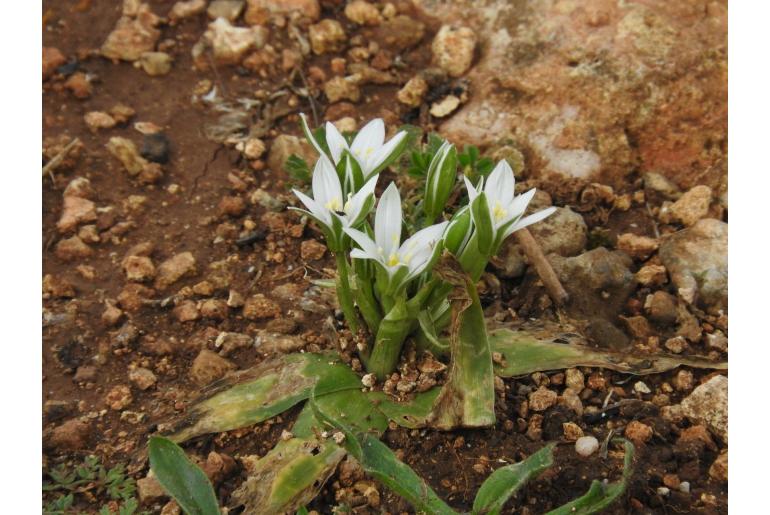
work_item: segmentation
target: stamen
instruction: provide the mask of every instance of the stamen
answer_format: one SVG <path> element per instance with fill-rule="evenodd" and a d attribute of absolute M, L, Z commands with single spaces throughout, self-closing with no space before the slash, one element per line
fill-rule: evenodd
<path fill-rule="evenodd" d="M 331 199 L 325 204 L 326 208 L 332 211 L 340 211 L 342 207 L 341 202 L 339 197 L 335 197 Z"/>
<path fill-rule="evenodd" d="M 399 264 L 400 262 L 398 255 L 396 253 L 392 253 L 389 257 L 388 260 L 386 264 L 389 266 L 395 266 Z"/>

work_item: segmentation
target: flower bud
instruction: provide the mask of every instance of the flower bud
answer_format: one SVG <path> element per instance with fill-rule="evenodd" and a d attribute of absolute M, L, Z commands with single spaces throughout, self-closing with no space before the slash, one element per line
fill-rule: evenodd
<path fill-rule="evenodd" d="M 482 255 L 489 256 L 491 255 L 495 241 L 495 234 L 494 225 L 490 216 L 490 211 L 488 205 L 487 197 L 485 192 L 481 192 L 471 203 L 470 206 L 472 217 L 477 233 L 478 250 Z"/>
<path fill-rule="evenodd" d="M 427 175 L 427 179 L 423 207 L 426 217 L 429 222 L 433 222 L 443 211 L 447 200 L 455 183 L 457 175 L 457 152 L 455 146 L 445 140 L 434 156 L 429 165 Z"/>
<path fill-rule="evenodd" d="M 446 231 L 444 238 L 445 246 L 450 252 L 456 256 L 460 255 L 468 240 L 471 232 L 471 213 L 469 207 L 465 206 L 454 215 Z"/>

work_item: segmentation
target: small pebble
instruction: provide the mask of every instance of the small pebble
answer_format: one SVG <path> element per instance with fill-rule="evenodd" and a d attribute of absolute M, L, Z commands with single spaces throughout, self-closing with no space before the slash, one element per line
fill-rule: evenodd
<path fill-rule="evenodd" d="M 599 442 L 595 437 L 591 436 L 584 436 L 576 440 L 575 446 L 575 450 L 580 456 L 587 457 L 591 455 L 598 450 L 599 446 Z"/>
<path fill-rule="evenodd" d="M 644 394 L 648 394 L 652 392 L 651 391 L 649 387 L 643 382 L 639 381 L 634 384 L 634 391 L 638 393 Z"/>
<path fill-rule="evenodd" d="M 657 490 L 658 495 L 663 496 L 668 496 L 670 492 L 670 490 L 668 487 L 662 486 L 660 487 L 658 487 Z"/>
<path fill-rule="evenodd" d="M 679 486 L 679 490 L 684 493 L 690 493 L 690 483 L 687 481 L 682 481 Z"/>

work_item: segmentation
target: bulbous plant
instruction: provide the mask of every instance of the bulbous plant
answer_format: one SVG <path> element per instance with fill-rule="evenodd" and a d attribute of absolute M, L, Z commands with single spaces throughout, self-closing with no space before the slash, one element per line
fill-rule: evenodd
<path fill-rule="evenodd" d="M 383 120 L 371 120 L 350 142 L 329 122 L 323 131 L 311 131 L 302 115 L 303 132 L 319 153 L 312 177 L 313 199 L 295 190 L 297 197 L 308 208 L 305 212 L 318 223 L 337 262 L 337 296 L 350 329 L 356 334 L 362 317 L 371 341 L 357 348 L 366 370 L 382 382 L 396 369 L 404 342 L 412 336 L 421 348 L 450 357 L 449 379 L 437 400 L 431 419 L 437 428 L 489 426 L 495 423 L 492 359 L 483 314 L 475 285 L 490 259 L 498 252 L 504 240 L 516 231 L 547 217 L 556 209 L 552 207 L 524 217 L 535 190 L 516 196 L 514 173 L 505 160 L 498 163 L 488 176 L 475 184 L 464 175 L 468 203 L 448 212 L 447 202 L 458 181 L 458 161 L 456 147 L 443 140 L 428 165 L 422 201 L 418 203 L 418 224 L 405 224 L 398 187 L 391 182 L 378 201 L 372 225 L 368 216 L 375 203 L 374 192 L 379 172 L 400 157 L 408 137 L 402 130 L 386 143 Z"/>
<path fill-rule="evenodd" d="M 151 467 L 160 482 L 187 514 L 215 515 L 220 513 L 212 486 L 176 445 L 202 435 L 238 429 L 268 420 L 303 402 L 304 407 L 290 428 L 290 438 L 279 441 L 273 449 L 250 466 L 247 479 L 230 496 L 230 507 L 261 514 L 303 513 L 303 505 L 311 501 L 347 454 L 358 461 L 367 473 L 409 501 L 419 513 L 455 514 L 410 467 L 378 440 L 391 422 L 411 430 L 429 426 L 440 429 L 494 425 L 494 374 L 509 378 L 534 372 L 582 366 L 601 367 L 632 374 L 657 373 L 683 365 L 705 368 L 726 368 L 726 364 L 676 356 L 634 355 L 554 342 L 536 330 L 499 328 L 488 333 L 476 286 L 485 267 L 509 235 L 550 215 L 554 208 L 523 216 L 535 190 L 516 196 L 513 172 L 505 161 L 495 165 L 472 147 L 459 154 L 453 145 L 429 134 L 427 146 L 412 150 L 408 173 L 423 180 L 404 202 L 395 183 L 388 184 L 377 202 L 375 193 L 381 172 L 399 159 L 410 139 L 404 130 L 386 142 L 384 122 L 374 119 L 352 138 L 342 135 L 331 123 L 312 132 L 302 116 L 302 129 L 320 155 L 312 171 L 310 195 L 294 190 L 304 209 L 297 209 L 316 221 L 337 264 L 336 291 L 345 319 L 359 342 L 357 350 L 370 378 L 384 379 L 396 369 L 404 342 L 411 337 L 418 348 L 450 361 L 446 384 L 398 401 L 377 389 L 361 388 L 362 380 L 335 351 L 281 354 L 234 373 L 206 387 L 177 420 L 164 425 L 163 438 L 152 437 L 148 447 Z M 554 444 L 518 463 L 499 468 L 480 487 L 471 514 L 499 514 L 507 500 L 529 480 L 553 464 Z M 633 447 L 626 441 L 623 478 L 610 485 L 596 481 L 585 495 L 549 514 L 598 513 L 622 494 L 632 471 Z M 309 173 L 308 164 L 293 155 L 287 163 Z M 493 369 L 492 349 L 502 356 Z M 459 207 L 448 200 L 460 197 Z"/>

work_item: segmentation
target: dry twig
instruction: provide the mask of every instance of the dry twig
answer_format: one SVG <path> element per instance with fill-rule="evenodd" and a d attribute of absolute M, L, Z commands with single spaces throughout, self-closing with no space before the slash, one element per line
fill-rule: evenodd
<path fill-rule="evenodd" d="M 554 302 L 558 306 L 563 306 L 566 302 L 568 298 L 568 294 L 561 284 L 556 274 L 537 243 L 527 228 L 523 228 L 515 233 L 517 239 L 529 261 L 532 263 Z"/>
<path fill-rule="evenodd" d="M 80 143 L 80 139 L 76 137 L 69 143 L 55 156 L 47 163 L 42 168 L 42 175 L 50 174 L 52 181 L 53 179 L 53 172 L 55 168 L 59 166 L 59 165 L 70 151 L 77 145 Z"/>

